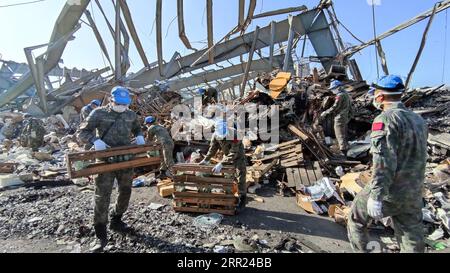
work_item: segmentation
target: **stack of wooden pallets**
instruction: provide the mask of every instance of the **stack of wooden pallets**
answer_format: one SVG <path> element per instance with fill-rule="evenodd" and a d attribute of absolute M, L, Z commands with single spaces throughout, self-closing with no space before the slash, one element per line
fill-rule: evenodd
<path fill-rule="evenodd" d="M 175 211 L 182 212 L 209 213 L 220 213 L 226 215 L 234 215 L 236 211 L 236 207 L 238 203 L 237 193 L 237 185 L 235 177 L 235 169 L 232 167 L 224 167 L 219 176 L 212 173 L 213 166 L 208 166 L 193 164 L 178 164 L 173 167 L 174 179 L 173 207 Z"/>

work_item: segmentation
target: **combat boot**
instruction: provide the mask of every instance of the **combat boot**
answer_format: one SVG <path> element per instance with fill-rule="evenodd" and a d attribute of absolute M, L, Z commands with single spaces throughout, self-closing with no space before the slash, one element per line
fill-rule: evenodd
<path fill-rule="evenodd" d="M 102 224 L 100 224 L 94 226 L 96 237 L 97 237 L 95 246 L 90 249 L 90 251 L 94 253 L 98 253 L 103 252 L 104 247 L 107 245 L 107 230 L 106 225 Z"/>
<path fill-rule="evenodd" d="M 243 195 L 240 195 L 237 208 L 237 212 L 239 213 L 243 211 L 244 208 L 245 210 L 247 199 L 246 194 L 241 194 Z"/>
<path fill-rule="evenodd" d="M 122 221 L 122 215 L 113 215 L 111 216 L 110 229 L 119 232 L 129 232 L 131 229 L 126 223 Z"/>

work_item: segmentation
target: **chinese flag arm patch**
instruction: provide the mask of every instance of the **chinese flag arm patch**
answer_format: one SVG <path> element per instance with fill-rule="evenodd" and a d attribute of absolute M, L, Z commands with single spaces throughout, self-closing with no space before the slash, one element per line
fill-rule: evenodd
<path fill-rule="evenodd" d="M 380 131 L 384 130 L 385 125 L 384 124 L 383 122 L 376 122 L 374 123 L 373 123 L 372 127 L 372 131 Z"/>

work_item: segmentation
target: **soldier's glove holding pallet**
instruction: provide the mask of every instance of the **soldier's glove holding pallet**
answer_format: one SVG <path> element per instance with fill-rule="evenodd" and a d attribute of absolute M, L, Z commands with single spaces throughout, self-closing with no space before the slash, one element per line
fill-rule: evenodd
<path fill-rule="evenodd" d="M 211 162 L 204 160 L 206 159 L 202 160 L 199 164 L 200 165 L 207 165 Z"/>
<path fill-rule="evenodd" d="M 371 198 L 369 198 L 367 204 L 367 211 L 369 216 L 376 220 L 379 220 L 383 218 L 382 207 L 382 203 L 383 202 L 374 200 Z"/>
<path fill-rule="evenodd" d="M 213 173 L 217 174 L 220 173 L 223 167 L 222 163 L 219 163 L 212 169 Z"/>
<path fill-rule="evenodd" d="M 136 139 L 136 144 L 139 145 L 145 145 L 145 141 L 144 137 L 140 135 L 141 136 L 137 136 Z"/>
<path fill-rule="evenodd" d="M 93 143 L 94 145 L 94 147 L 96 151 L 106 150 L 105 149 L 107 148 L 107 144 L 100 139 L 98 139 Z"/>

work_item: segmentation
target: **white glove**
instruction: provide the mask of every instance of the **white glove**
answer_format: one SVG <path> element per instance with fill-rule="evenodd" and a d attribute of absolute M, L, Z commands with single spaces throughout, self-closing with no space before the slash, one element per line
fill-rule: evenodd
<path fill-rule="evenodd" d="M 136 144 L 139 145 L 145 145 L 145 140 L 143 136 L 140 135 L 136 137 Z"/>
<path fill-rule="evenodd" d="M 106 143 L 101 140 L 102 139 L 96 139 L 98 140 L 94 141 L 94 144 L 93 142 L 96 151 L 105 150 L 107 147 Z"/>
<path fill-rule="evenodd" d="M 223 167 L 222 163 L 219 163 L 212 169 L 213 173 L 217 174 L 220 173 Z"/>
<path fill-rule="evenodd" d="M 205 160 L 203 160 L 198 164 L 201 165 L 208 165 L 210 162 L 204 159 Z"/>
<path fill-rule="evenodd" d="M 367 203 L 367 207 L 368 215 L 374 219 L 377 220 L 379 220 L 383 218 L 382 207 L 382 203 L 383 202 L 374 200 L 371 198 L 369 198 Z"/>

